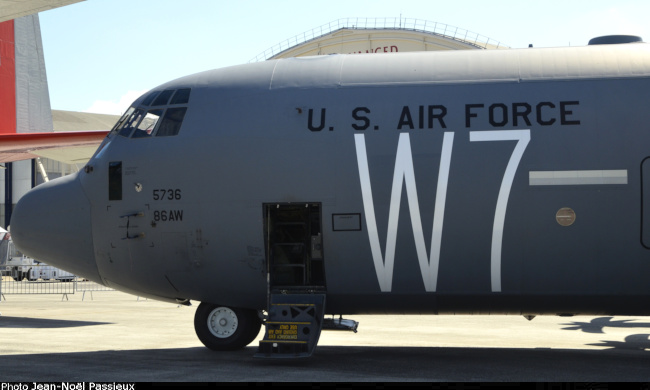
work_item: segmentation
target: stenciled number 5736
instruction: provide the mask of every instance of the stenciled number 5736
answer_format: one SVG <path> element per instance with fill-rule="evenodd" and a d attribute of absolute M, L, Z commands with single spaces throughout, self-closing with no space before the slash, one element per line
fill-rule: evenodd
<path fill-rule="evenodd" d="M 153 189 L 153 200 L 178 200 L 182 199 L 181 189 Z"/>

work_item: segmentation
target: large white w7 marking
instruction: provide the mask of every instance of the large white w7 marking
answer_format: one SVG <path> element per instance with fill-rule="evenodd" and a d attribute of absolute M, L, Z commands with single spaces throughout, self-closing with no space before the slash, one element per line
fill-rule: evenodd
<path fill-rule="evenodd" d="M 427 256 L 418 200 L 409 134 L 405 133 L 400 134 L 397 151 L 392 187 L 386 244 L 386 255 L 384 260 L 379 241 L 364 134 L 355 134 L 355 141 L 363 201 L 369 238 L 373 260 L 381 292 L 391 292 L 400 204 L 403 183 L 405 182 L 412 226 L 418 259 L 426 292 L 436 292 L 445 205 L 454 135 L 451 131 L 444 134 L 434 210 L 433 225 L 431 244 L 431 258 Z M 492 292 L 501 292 L 501 255 L 503 232 L 507 204 L 514 176 L 530 138 L 530 130 L 511 130 L 507 131 L 470 131 L 470 141 L 519 141 L 512 154 L 503 178 L 497 202 L 493 230 L 491 262 L 491 270 Z"/>

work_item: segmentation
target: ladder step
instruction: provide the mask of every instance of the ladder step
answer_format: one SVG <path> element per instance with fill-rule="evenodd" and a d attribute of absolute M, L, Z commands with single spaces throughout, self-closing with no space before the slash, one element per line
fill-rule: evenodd
<path fill-rule="evenodd" d="M 270 307 L 268 313 L 268 318 L 265 324 L 266 330 L 264 339 L 260 341 L 258 351 L 254 356 L 262 358 L 294 358 L 311 356 L 317 344 L 322 328 L 324 317 L 325 294 L 272 294 Z"/>
<path fill-rule="evenodd" d="M 266 357 L 264 358 L 272 357 L 277 358 L 308 357 L 308 345 L 306 342 L 302 343 L 275 341 L 265 341 L 260 341 L 258 352 L 254 357 Z"/>

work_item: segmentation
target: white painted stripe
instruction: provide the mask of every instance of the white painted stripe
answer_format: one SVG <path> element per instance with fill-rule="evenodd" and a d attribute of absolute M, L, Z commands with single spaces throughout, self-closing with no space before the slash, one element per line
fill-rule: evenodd
<path fill-rule="evenodd" d="M 575 170 L 571 171 L 529 171 L 529 186 L 535 186 L 564 185 L 623 185 L 628 184 L 628 170 Z"/>

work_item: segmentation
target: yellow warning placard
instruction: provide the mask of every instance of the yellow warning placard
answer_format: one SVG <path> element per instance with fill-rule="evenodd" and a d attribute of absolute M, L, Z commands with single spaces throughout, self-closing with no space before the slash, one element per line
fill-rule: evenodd
<path fill-rule="evenodd" d="M 278 326 L 274 326 L 275 329 L 268 329 L 267 338 L 271 340 L 298 340 L 298 325 L 290 324 L 281 324 Z"/>

